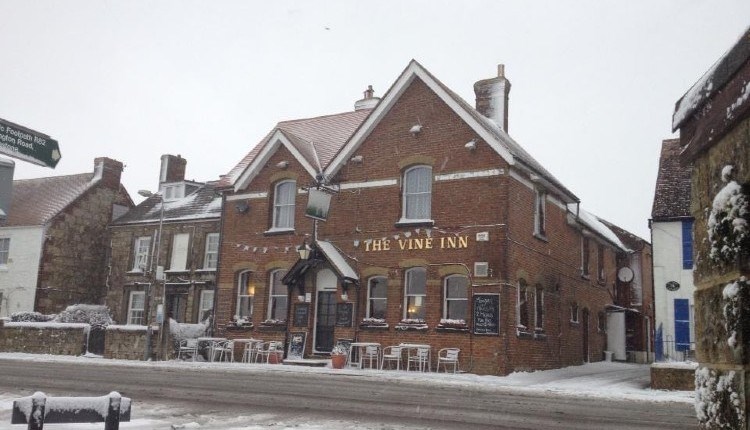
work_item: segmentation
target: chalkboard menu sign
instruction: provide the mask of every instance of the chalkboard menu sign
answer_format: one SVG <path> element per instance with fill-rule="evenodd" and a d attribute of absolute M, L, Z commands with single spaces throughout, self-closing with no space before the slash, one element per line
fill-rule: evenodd
<path fill-rule="evenodd" d="M 340 327 L 351 327 L 352 323 L 353 307 L 353 303 L 338 303 L 336 306 L 336 317 L 335 326 Z"/>
<path fill-rule="evenodd" d="M 477 294 L 473 296 L 473 329 L 475 334 L 495 335 L 499 334 L 499 304 L 500 298 L 499 294 Z"/>
<path fill-rule="evenodd" d="M 307 332 L 291 332 L 290 335 L 287 354 L 287 359 L 303 359 L 304 353 Z"/>
<path fill-rule="evenodd" d="M 307 327 L 308 323 L 309 315 L 309 304 L 296 304 L 294 309 L 293 320 L 293 327 Z"/>

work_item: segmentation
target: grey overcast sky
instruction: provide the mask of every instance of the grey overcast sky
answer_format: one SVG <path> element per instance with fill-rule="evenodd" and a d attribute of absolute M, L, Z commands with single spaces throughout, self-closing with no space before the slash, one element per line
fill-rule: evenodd
<path fill-rule="evenodd" d="M 123 184 L 137 202 L 137 189 L 157 189 L 160 154 L 180 154 L 187 159 L 187 178 L 205 182 L 229 171 L 278 121 L 349 111 L 370 83 L 381 96 L 413 57 L 472 105 L 474 81 L 495 76 L 497 64 L 504 63 L 510 83 L 509 134 L 580 198 L 585 209 L 648 239 L 648 228 L 661 140 L 672 137 L 671 117 L 675 103 L 750 25 L 750 0 L 554 1 L 250 1 L 128 0 L 56 1 L 0 0 L 0 117 L 47 134 L 59 141 L 63 157 L 54 171 L 16 160 L 15 179 L 89 172 L 96 156 L 107 156 L 124 162 Z"/>

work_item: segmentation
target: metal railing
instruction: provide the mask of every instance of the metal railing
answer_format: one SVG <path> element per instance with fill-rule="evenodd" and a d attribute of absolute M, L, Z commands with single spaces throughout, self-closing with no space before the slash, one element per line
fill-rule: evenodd
<path fill-rule="evenodd" d="M 659 362 L 664 361 L 695 361 L 695 342 L 678 342 L 672 339 L 671 336 L 667 336 L 667 338 L 661 342 L 656 341 L 655 350 L 655 361 Z"/>

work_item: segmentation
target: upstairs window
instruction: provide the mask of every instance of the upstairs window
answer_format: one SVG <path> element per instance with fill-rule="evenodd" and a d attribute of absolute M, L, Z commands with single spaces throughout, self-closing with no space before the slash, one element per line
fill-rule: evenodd
<path fill-rule="evenodd" d="M 419 319 L 424 320 L 426 313 L 425 301 L 426 295 L 426 269 L 422 268 L 413 268 L 406 271 L 405 294 L 405 307 L 404 318 L 409 319 Z"/>
<path fill-rule="evenodd" d="M 210 233 L 206 235 L 206 241 L 204 259 L 204 269 L 216 269 L 218 261 L 219 239 L 219 233 Z"/>
<path fill-rule="evenodd" d="M 296 192 L 296 185 L 295 181 L 284 181 L 277 184 L 274 189 L 273 223 L 272 228 L 281 230 L 294 229 L 295 202 Z"/>
<path fill-rule="evenodd" d="M 249 271 L 240 272 L 238 279 L 237 298 L 237 303 L 235 315 L 238 319 L 242 319 L 251 320 L 253 315 L 254 301 L 256 286 L 253 277 L 253 272 Z"/>
<path fill-rule="evenodd" d="M 692 234 L 693 220 L 682 220 L 682 261 L 683 269 L 687 270 L 691 270 L 693 267 L 693 243 Z"/>
<path fill-rule="evenodd" d="M 534 226 L 534 234 L 539 237 L 546 238 L 547 234 L 546 227 L 546 201 L 547 193 L 542 190 L 536 190 L 535 197 Z"/>
<path fill-rule="evenodd" d="M 408 169 L 404 172 L 403 185 L 403 203 L 402 222 L 417 221 L 431 221 L 431 202 L 432 170 L 430 166 L 417 166 Z"/>
<path fill-rule="evenodd" d="M 137 271 L 144 272 L 148 267 L 148 259 L 151 240 L 151 236 L 145 236 L 136 238 L 134 246 L 134 254 L 132 271 Z"/>
<path fill-rule="evenodd" d="M 570 321 L 574 323 L 578 323 L 579 321 L 579 311 L 578 304 L 574 301 L 571 305 L 570 310 L 571 314 L 570 315 Z"/>
<path fill-rule="evenodd" d="M 605 270 L 604 259 L 605 249 L 603 245 L 598 245 L 597 260 L 597 279 L 599 283 L 604 283 L 605 279 Z"/>
<path fill-rule="evenodd" d="M 285 270 L 277 270 L 270 273 L 270 288 L 269 301 L 268 320 L 286 321 L 287 317 L 288 289 L 281 281 L 286 272 Z"/>
<path fill-rule="evenodd" d="M 170 265 L 170 271 L 185 271 L 187 263 L 189 239 L 189 233 L 179 233 L 173 235 Z"/>
<path fill-rule="evenodd" d="M 368 297 L 367 318 L 374 318 L 385 319 L 386 317 L 387 301 L 387 278 L 379 276 L 371 278 L 368 282 Z"/>
<path fill-rule="evenodd" d="M 590 247 L 589 238 L 585 237 L 582 237 L 582 246 L 581 255 L 582 259 L 581 274 L 584 277 L 588 278 L 590 273 L 589 270 L 589 249 Z"/>
<path fill-rule="evenodd" d="M 10 238 L 0 238 L 0 266 L 4 266 L 8 264 L 9 254 Z"/>
<path fill-rule="evenodd" d="M 461 275 L 454 275 L 446 278 L 444 288 L 444 295 L 443 318 L 446 319 L 466 321 L 468 312 L 468 286 L 469 284 L 468 277 Z"/>

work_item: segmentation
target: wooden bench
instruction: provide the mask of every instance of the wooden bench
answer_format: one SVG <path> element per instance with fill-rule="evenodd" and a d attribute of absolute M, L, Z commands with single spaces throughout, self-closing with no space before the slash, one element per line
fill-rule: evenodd
<path fill-rule="evenodd" d="M 120 421 L 130 422 L 131 399 L 120 395 L 116 392 L 112 392 L 108 395 L 99 397 L 47 397 L 43 392 L 37 392 L 30 396 L 14 400 L 11 420 L 11 424 L 28 424 L 28 430 L 42 430 L 45 423 L 51 424 L 72 423 L 92 423 L 105 422 L 104 430 L 118 430 Z"/>

